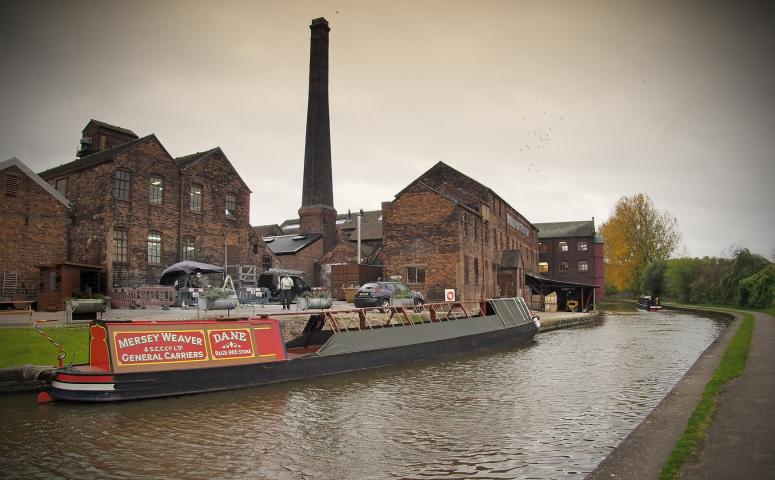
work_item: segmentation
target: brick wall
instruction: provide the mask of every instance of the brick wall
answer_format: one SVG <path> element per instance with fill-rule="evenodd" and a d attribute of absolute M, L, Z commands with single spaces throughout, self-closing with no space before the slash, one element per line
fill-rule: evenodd
<path fill-rule="evenodd" d="M 538 231 L 530 222 L 486 187 L 440 162 L 399 194 L 394 201 L 383 203 L 383 239 L 386 277 L 399 276 L 408 284 L 408 268 L 416 267 L 425 268 L 425 283 L 410 286 L 424 292 L 429 301 L 442 301 L 445 288 L 455 288 L 460 299 L 475 300 L 503 295 L 525 295 L 523 277 L 526 270 L 537 271 L 538 253 Z M 522 259 L 514 274 L 517 278 L 506 291 L 499 285 L 498 274 L 505 250 L 519 250 Z M 509 223 L 509 216 L 524 227 L 522 231 Z M 431 186 L 435 191 L 420 184 Z"/>
<path fill-rule="evenodd" d="M 542 238 L 541 242 L 546 245 L 545 252 L 540 252 L 540 261 L 548 263 L 549 270 L 541 274 L 557 280 L 579 283 L 596 284 L 596 270 L 598 266 L 596 259 L 594 237 L 588 236 L 586 237 Z M 579 270 L 579 261 L 586 261 L 588 270 L 585 272 Z M 561 262 L 567 262 L 568 270 L 563 272 L 560 267 Z M 560 242 L 566 242 L 568 251 L 561 251 Z M 588 250 L 579 250 L 579 243 L 586 244 Z"/>
<path fill-rule="evenodd" d="M 166 267 L 183 259 L 183 240 L 190 237 L 194 242 L 193 260 L 223 266 L 228 250 L 230 271 L 236 281 L 237 265 L 256 265 L 260 269 L 264 255 L 270 255 L 273 267 L 277 261 L 249 223 L 249 208 L 250 192 L 220 149 L 181 170 L 154 135 L 148 139 L 115 155 L 113 160 L 66 174 L 68 195 L 75 204 L 75 219 L 72 235 L 72 261 L 101 266 L 107 272 L 108 287 L 133 287 L 157 284 L 161 273 Z M 127 201 L 113 197 L 113 178 L 117 168 L 130 173 L 130 195 Z M 113 261 L 113 238 L 117 231 L 124 231 L 128 242 L 126 262 Z M 150 203 L 150 180 L 152 176 L 164 180 L 161 206 Z M 158 262 L 149 261 L 148 242 L 150 233 L 161 235 L 161 254 Z M 191 187 L 194 182 L 202 187 L 202 213 L 192 212 L 190 207 Z M 226 218 L 225 207 L 227 194 L 233 195 L 235 200 L 234 218 Z"/>
<path fill-rule="evenodd" d="M 68 208 L 52 196 L 15 165 L 0 171 L 0 222 L 2 229 L 0 236 L 0 276 L 5 271 L 17 273 L 18 296 L 34 299 L 40 280 L 39 265 L 61 262 L 67 260 L 67 239 L 70 222 L 70 212 Z M 16 184 L 15 192 L 6 191 L 7 177 L 14 177 L 9 181 Z M 0 288 L 2 288 L 2 277 L 0 277 Z M 14 196 L 7 195 L 14 192 Z"/>

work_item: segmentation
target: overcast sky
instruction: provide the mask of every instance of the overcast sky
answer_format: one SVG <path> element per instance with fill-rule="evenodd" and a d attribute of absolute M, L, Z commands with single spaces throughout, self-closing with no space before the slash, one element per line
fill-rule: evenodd
<path fill-rule="evenodd" d="M 644 192 L 677 218 L 683 239 L 682 254 L 719 256 L 735 243 L 770 257 L 775 254 L 775 41 L 773 9 L 761 10 L 763 2 L 647 1 L 432 1 L 68 2 L 0 1 L 0 106 L 0 161 L 16 156 L 36 172 L 73 160 L 82 128 L 93 118 L 134 130 L 140 136 L 154 132 L 174 157 L 220 146 L 252 190 L 251 221 L 254 225 L 276 223 L 296 216 L 301 200 L 308 81 L 310 20 L 323 16 L 330 22 L 330 108 L 335 207 L 339 210 L 376 209 L 440 159 L 491 188 L 534 223 L 608 218 L 618 197 Z"/>

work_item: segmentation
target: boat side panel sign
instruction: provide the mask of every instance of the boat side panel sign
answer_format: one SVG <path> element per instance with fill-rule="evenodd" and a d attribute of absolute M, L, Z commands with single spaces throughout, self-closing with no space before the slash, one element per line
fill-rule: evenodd
<path fill-rule="evenodd" d="M 249 328 L 241 328 L 237 329 L 218 329 L 208 330 L 208 338 L 213 360 L 220 360 L 246 358 L 252 358 L 256 355 L 252 336 Z"/>
<path fill-rule="evenodd" d="M 204 331 L 200 330 L 172 331 L 154 330 L 156 331 L 128 331 L 114 332 L 113 340 L 117 363 L 122 366 L 207 361 L 208 357 Z"/>

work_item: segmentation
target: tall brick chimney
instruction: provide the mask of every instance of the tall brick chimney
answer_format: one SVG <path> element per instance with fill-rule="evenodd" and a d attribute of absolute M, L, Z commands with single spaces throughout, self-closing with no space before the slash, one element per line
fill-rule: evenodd
<path fill-rule="evenodd" d="M 313 19 L 310 27 L 311 33 L 310 56 L 309 91 L 306 133 L 302 203 L 299 212 L 301 233 L 322 233 L 324 237 L 324 251 L 329 251 L 336 246 L 336 211 L 333 205 L 333 195 L 328 94 L 328 59 L 329 29 L 328 22 L 323 18 Z"/>

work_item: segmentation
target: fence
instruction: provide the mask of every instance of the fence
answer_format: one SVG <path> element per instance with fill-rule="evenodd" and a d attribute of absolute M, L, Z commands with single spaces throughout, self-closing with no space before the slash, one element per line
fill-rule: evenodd
<path fill-rule="evenodd" d="M 113 308 L 144 308 L 149 305 L 154 306 L 170 306 L 174 304 L 175 298 L 175 291 L 173 287 L 161 286 L 154 286 L 152 287 L 125 288 L 109 289 L 108 294 L 110 297 Z"/>

